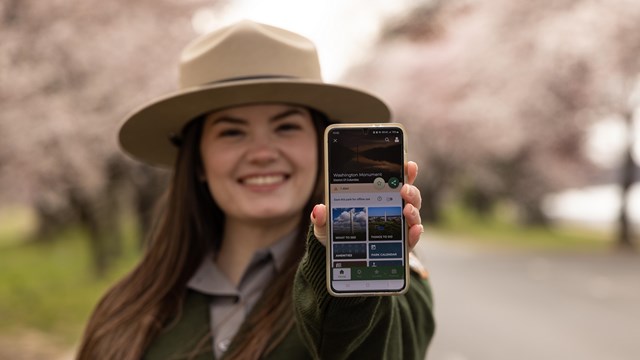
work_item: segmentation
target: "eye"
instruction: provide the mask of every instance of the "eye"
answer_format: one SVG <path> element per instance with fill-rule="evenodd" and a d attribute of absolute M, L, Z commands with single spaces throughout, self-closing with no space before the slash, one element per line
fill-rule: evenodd
<path fill-rule="evenodd" d="M 218 132 L 218 137 L 237 137 L 242 136 L 246 133 L 245 132 L 239 129 L 235 128 L 227 128 L 229 129 L 224 129 Z"/>
<path fill-rule="evenodd" d="M 282 132 L 287 132 L 292 131 L 299 130 L 302 128 L 299 124 L 291 122 L 287 122 L 289 123 L 283 123 L 278 125 L 276 129 L 277 131 Z"/>

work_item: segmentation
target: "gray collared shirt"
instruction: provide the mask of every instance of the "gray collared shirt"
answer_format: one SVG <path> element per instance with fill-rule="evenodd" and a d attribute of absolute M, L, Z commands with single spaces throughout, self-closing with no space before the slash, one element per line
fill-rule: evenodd
<path fill-rule="evenodd" d="M 231 341 L 248 314 L 256 303 L 269 283 L 273 280 L 278 273 L 282 272 L 288 253 L 296 240 L 295 233 L 286 236 L 269 247 L 256 251 L 240 280 L 238 287 L 234 286 L 226 276 L 217 266 L 211 257 L 207 256 L 188 283 L 188 288 L 211 296 L 210 309 L 210 323 L 212 334 L 212 345 L 216 358 L 220 358 L 228 348 Z"/>

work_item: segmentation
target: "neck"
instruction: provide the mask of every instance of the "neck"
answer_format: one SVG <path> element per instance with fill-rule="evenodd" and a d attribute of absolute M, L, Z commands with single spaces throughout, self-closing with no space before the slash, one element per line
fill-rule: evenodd
<path fill-rule="evenodd" d="M 281 221 L 263 222 L 248 224 L 246 220 L 241 221 L 231 218 L 227 218 L 225 222 L 225 229 L 221 248 L 216 257 L 216 262 L 218 266 L 227 276 L 234 285 L 238 285 L 255 252 L 259 250 L 270 246 L 287 235 L 296 230 L 301 219 L 301 215 L 294 218 Z"/>

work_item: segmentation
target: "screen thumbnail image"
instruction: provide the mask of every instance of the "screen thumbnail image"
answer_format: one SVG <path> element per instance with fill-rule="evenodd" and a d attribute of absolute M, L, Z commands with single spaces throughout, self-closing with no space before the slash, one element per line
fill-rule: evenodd
<path fill-rule="evenodd" d="M 337 260 L 340 259 L 366 259 L 367 251 L 366 244 L 351 244 L 348 243 L 344 244 L 333 244 L 333 258 Z"/>
<path fill-rule="evenodd" d="M 333 172 L 342 173 L 348 173 L 377 174 L 379 175 L 361 176 L 358 177 L 360 183 L 372 183 L 375 177 L 381 177 L 386 180 L 392 177 L 401 178 L 402 173 L 403 155 L 403 145 L 400 139 L 402 138 L 400 133 L 396 136 L 381 136 L 377 137 L 373 136 L 367 139 L 362 139 L 362 130 L 341 130 L 340 135 L 336 135 L 340 140 L 335 143 L 331 143 L 331 147 L 329 155 L 332 165 Z M 398 138 L 398 142 L 386 140 L 390 138 Z M 337 182 L 334 178 L 332 182 Z"/>
<path fill-rule="evenodd" d="M 368 223 L 370 240 L 402 240 L 402 220 L 401 215 L 402 207 L 368 207 L 368 214 L 369 219 Z"/>
<path fill-rule="evenodd" d="M 362 241 L 366 240 L 367 214 L 365 207 L 356 207 L 354 208 L 334 208 L 332 211 L 332 218 L 333 240 L 336 241 Z"/>

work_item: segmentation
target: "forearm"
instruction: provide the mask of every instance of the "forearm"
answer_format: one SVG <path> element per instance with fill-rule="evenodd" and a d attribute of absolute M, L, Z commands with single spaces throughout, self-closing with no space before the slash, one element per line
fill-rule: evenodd
<path fill-rule="evenodd" d="M 314 357 L 336 359 L 352 357 L 387 358 L 423 358 L 434 329 L 431 307 L 431 294 L 428 285 L 416 276 L 412 279 L 414 283 L 406 294 L 401 296 L 349 297 L 341 298 L 333 297 L 327 293 L 325 275 L 325 248 L 310 234 L 307 245 L 307 251 L 299 267 L 294 286 L 294 301 L 298 326 L 302 336 Z"/>

